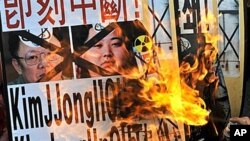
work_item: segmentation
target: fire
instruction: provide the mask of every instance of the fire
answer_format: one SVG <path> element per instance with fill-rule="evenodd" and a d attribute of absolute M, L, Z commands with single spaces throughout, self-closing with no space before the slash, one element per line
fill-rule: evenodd
<path fill-rule="evenodd" d="M 216 83 L 215 88 L 211 95 L 217 90 L 218 80 L 217 76 L 215 74 L 215 70 L 214 65 L 218 51 L 216 46 L 217 42 L 221 37 L 205 32 L 203 37 L 198 39 L 198 42 L 206 41 L 203 46 L 199 47 L 196 54 L 187 55 L 180 64 L 176 66 L 176 62 L 172 60 L 160 60 L 160 66 L 156 70 L 154 65 L 149 63 L 148 70 L 155 70 L 155 73 L 149 74 L 145 77 L 145 76 L 138 79 L 138 74 L 133 72 L 130 76 L 137 76 L 137 78 L 128 80 L 124 89 L 119 95 L 120 107 L 120 112 L 123 117 L 130 118 L 140 117 L 147 118 L 156 117 L 167 118 L 182 122 L 189 125 L 196 125 L 194 126 L 205 125 L 208 121 L 210 112 L 202 98 L 203 94 L 202 91 L 204 87 L 212 83 Z M 214 24 L 215 19 L 212 15 L 208 14 L 205 21 L 203 21 L 202 25 L 208 25 Z M 157 55 L 160 58 L 166 58 L 165 54 L 163 53 Z M 159 50 L 156 46 L 153 50 Z M 206 27 L 205 29 L 207 30 L 212 27 Z"/>
<path fill-rule="evenodd" d="M 163 118 L 167 118 L 179 121 L 191 125 L 202 125 L 206 124 L 209 113 L 203 100 L 199 97 L 199 93 L 197 90 L 193 89 L 187 85 L 184 79 L 180 79 L 180 75 L 176 69 L 173 61 L 166 60 L 161 62 L 161 69 L 157 73 L 158 76 L 150 76 L 146 79 L 138 79 L 128 80 L 125 87 L 123 91 L 120 95 L 120 102 L 122 106 L 121 110 L 122 116 L 132 118 L 138 117 L 149 118 L 156 117 Z"/>

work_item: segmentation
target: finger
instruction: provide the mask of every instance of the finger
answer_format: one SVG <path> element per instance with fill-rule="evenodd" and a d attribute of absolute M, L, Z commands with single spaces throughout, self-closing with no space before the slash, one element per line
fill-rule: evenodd
<path fill-rule="evenodd" d="M 237 123 L 243 125 L 250 125 L 250 119 L 247 117 L 233 117 L 232 119 L 231 117 L 229 121 Z"/>

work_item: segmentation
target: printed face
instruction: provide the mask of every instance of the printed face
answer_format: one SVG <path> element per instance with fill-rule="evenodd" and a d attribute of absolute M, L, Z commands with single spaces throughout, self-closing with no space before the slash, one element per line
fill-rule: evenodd
<path fill-rule="evenodd" d="M 42 47 L 30 47 L 22 42 L 21 41 L 19 45 L 18 56 L 19 56 L 18 63 L 19 67 L 15 67 L 15 68 L 19 74 L 20 75 L 22 75 L 24 79 L 27 83 L 37 82 L 43 78 L 46 74 L 48 72 L 54 68 L 62 59 L 60 56 L 54 53 L 52 53 L 48 50 Z M 61 46 L 58 40 L 56 40 L 57 45 Z"/>
<path fill-rule="evenodd" d="M 125 44 L 125 39 L 122 35 L 122 30 L 118 27 L 98 42 L 82 55 L 82 58 L 110 72 L 110 74 L 117 74 L 117 72 L 121 71 L 123 64 L 128 60 L 130 56 Z M 94 29 L 90 29 L 89 36 L 89 37 L 93 37 L 96 33 L 95 33 Z M 95 75 L 93 76 L 99 75 L 92 72 L 89 72 L 91 76 Z"/>

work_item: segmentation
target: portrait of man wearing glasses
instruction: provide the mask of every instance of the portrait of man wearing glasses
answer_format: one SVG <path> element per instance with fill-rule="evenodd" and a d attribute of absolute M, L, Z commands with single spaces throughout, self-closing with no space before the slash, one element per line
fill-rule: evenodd
<path fill-rule="evenodd" d="M 62 46 L 62 42 L 63 38 L 61 32 L 59 37 L 57 37 L 52 33 L 55 32 L 51 29 L 35 29 L 34 31 L 30 30 L 21 32 L 15 32 L 9 33 L 9 48 L 10 54 L 12 58 L 11 61 L 12 65 L 17 73 L 18 73 L 18 77 L 14 80 L 8 83 L 9 85 L 18 84 L 33 83 L 45 81 L 50 81 L 59 80 L 63 79 L 62 72 L 62 62 L 64 61 L 64 57 L 60 55 L 57 51 L 65 47 L 66 46 Z M 67 44 L 63 43 L 69 48 L 69 43 Z M 56 70 L 55 67 L 59 67 Z"/>

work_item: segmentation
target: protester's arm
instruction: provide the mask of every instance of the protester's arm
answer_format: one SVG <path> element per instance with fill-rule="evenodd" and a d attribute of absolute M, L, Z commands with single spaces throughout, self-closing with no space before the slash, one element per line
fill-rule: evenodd
<path fill-rule="evenodd" d="M 2 135 L 0 137 L 0 141 L 8 141 L 8 134 L 7 129 L 6 127 L 3 131 Z"/>
<path fill-rule="evenodd" d="M 0 141 L 8 141 L 8 133 L 6 125 L 7 125 L 6 117 L 5 113 L 6 111 L 4 110 L 6 110 L 4 106 L 3 98 L 1 92 L 0 95 L 0 130 L 1 128 L 0 133 Z"/>
<path fill-rule="evenodd" d="M 228 120 L 231 122 L 236 123 L 242 125 L 250 125 L 250 118 L 246 116 L 242 117 L 233 117 Z"/>

